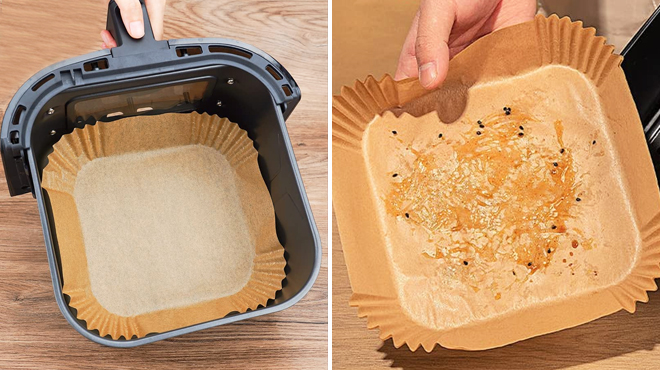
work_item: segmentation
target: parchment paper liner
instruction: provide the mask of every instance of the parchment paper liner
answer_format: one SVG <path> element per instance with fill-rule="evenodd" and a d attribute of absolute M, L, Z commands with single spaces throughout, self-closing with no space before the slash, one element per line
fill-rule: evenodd
<path fill-rule="evenodd" d="M 554 15 L 548 18 L 539 16 L 533 21 L 498 31 L 479 40 L 455 57 L 450 63 L 449 76 L 441 89 L 428 93 L 413 79 L 396 82 L 389 75 L 377 81 L 371 75 L 363 82 L 357 81 L 353 88 L 343 87 L 340 95 L 333 98 L 333 186 L 334 206 L 353 293 L 350 305 L 358 307 L 358 317 L 367 317 L 369 328 L 380 328 L 380 337 L 383 341 L 391 337 L 396 348 L 405 344 L 414 352 L 421 345 L 429 353 L 437 343 L 446 348 L 478 350 L 502 346 L 513 342 L 579 325 L 623 309 L 634 313 L 636 301 L 648 302 L 647 291 L 657 290 L 654 278 L 660 277 L 660 205 L 657 182 L 639 118 L 620 65 L 623 58 L 613 54 L 613 46 L 605 45 L 604 37 L 596 37 L 594 28 L 583 28 L 581 23 Z M 378 115 L 395 113 L 417 117 L 436 110 L 442 122 L 453 122 L 461 115 L 465 90 L 474 84 L 521 74 L 551 64 L 568 66 L 583 73 L 596 87 L 603 109 L 613 130 L 619 132 L 612 141 L 618 159 L 639 229 L 641 248 L 627 277 L 618 283 L 595 292 L 528 307 L 500 317 L 444 331 L 438 331 L 422 326 L 411 320 L 400 306 L 387 255 L 384 249 L 384 233 L 375 221 L 376 206 L 368 181 L 368 171 L 362 148 L 362 136 L 369 123 Z"/>
<path fill-rule="evenodd" d="M 135 117 L 108 123 L 101 122 L 83 129 L 76 129 L 54 145 L 54 152 L 49 155 L 49 163 L 44 170 L 42 186 L 48 190 L 59 244 L 64 285 L 62 292 L 70 297 L 70 306 L 76 309 L 78 318 L 87 322 L 88 330 L 97 329 L 101 336 L 111 335 L 112 339 L 142 337 L 149 333 L 162 332 L 220 318 L 231 312 L 244 312 L 265 304 L 281 289 L 285 266 L 284 251 L 276 236 L 274 211 L 272 203 L 257 164 L 257 153 L 246 132 L 225 118 L 193 113 Z M 252 207 L 253 211 L 246 215 L 251 234 L 255 239 L 256 252 L 252 267 L 252 273 L 247 283 L 238 293 L 212 300 L 172 309 L 166 309 L 128 317 L 122 317 L 106 310 L 92 294 L 81 227 L 73 193 L 78 171 L 87 163 L 97 158 L 114 156 L 126 153 L 160 149 L 197 144 L 216 149 L 226 158 L 237 175 L 249 182 L 249 187 L 238 190 L 244 207 Z M 254 203 L 244 204 L 249 199 Z"/>

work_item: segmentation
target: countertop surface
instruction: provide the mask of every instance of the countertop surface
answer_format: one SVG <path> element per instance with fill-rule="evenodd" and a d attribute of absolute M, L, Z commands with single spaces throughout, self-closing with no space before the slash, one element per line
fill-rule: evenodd
<path fill-rule="evenodd" d="M 327 2 L 323 0 L 292 1 L 196 1 L 168 0 L 165 17 L 165 38 L 223 37 L 241 40 L 266 51 L 287 68 L 301 87 L 303 99 L 287 122 L 290 137 L 323 244 L 324 251 L 321 272 L 313 288 L 304 299 L 292 307 L 280 312 L 237 323 L 205 330 L 133 349 L 118 349 L 101 346 L 82 337 L 64 319 L 55 301 L 36 201 L 29 194 L 10 198 L 4 175 L 0 167 L 0 314 L 0 369 L 42 368 L 57 369 L 90 368 L 120 369 L 129 368 L 258 368 L 303 368 L 318 369 L 327 367 L 327 280 Z M 16 91 L 30 76 L 53 63 L 100 49 L 101 43 L 99 33 L 105 26 L 107 1 L 44 0 L 0 0 L 0 115 Z"/>

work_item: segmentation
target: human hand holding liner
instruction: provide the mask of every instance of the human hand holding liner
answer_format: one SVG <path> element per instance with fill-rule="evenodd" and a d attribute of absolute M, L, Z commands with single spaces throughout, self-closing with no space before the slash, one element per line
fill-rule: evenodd
<path fill-rule="evenodd" d="M 536 0 L 422 0 L 418 11 L 414 19 L 401 52 L 395 77 L 397 80 L 414 77 L 419 77 L 421 84 L 427 89 L 433 89 L 439 86 L 446 78 L 450 59 L 477 39 L 496 30 L 527 21 L 532 20 L 536 12 Z"/>

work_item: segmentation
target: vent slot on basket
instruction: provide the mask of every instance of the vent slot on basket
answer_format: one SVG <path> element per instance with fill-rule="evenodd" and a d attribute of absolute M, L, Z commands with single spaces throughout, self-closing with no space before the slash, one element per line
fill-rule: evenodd
<path fill-rule="evenodd" d="M 13 117 L 12 122 L 13 125 L 18 125 L 22 116 L 23 112 L 27 111 L 26 110 L 26 107 L 22 105 L 19 105 L 19 106 L 16 110 Z"/>
<path fill-rule="evenodd" d="M 267 71 L 278 81 L 283 79 L 283 77 L 273 66 L 269 65 L 266 68 Z"/>
<path fill-rule="evenodd" d="M 252 57 L 252 53 L 239 49 L 231 47 L 225 46 L 211 45 L 208 50 L 212 53 L 224 53 L 231 54 L 243 57 L 244 58 L 249 59 Z"/>
<path fill-rule="evenodd" d="M 177 47 L 176 49 L 176 53 L 178 57 L 182 57 L 195 55 L 202 54 L 202 48 L 199 46 L 190 46 L 186 47 Z"/>
<path fill-rule="evenodd" d="M 10 134 L 10 142 L 13 144 L 19 144 L 20 140 L 19 139 L 19 132 L 17 131 L 11 131 Z"/>
<path fill-rule="evenodd" d="M 102 58 L 104 59 L 101 59 L 85 63 L 84 66 L 84 71 L 88 72 L 93 71 L 103 70 L 109 68 L 108 60 L 106 58 Z"/>
<path fill-rule="evenodd" d="M 286 95 L 287 96 L 291 96 L 293 93 L 289 85 L 284 85 L 283 84 L 282 89 Z"/>
<path fill-rule="evenodd" d="M 38 82 L 32 87 L 32 91 L 36 91 L 40 88 L 45 84 L 54 78 L 56 76 L 53 74 L 51 74 L 42 79 Z"/>

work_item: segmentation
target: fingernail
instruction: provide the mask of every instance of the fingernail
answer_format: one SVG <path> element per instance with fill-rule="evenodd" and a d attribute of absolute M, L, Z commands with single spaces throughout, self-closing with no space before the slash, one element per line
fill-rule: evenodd
<path fill-rule="evenodd" d="M 437 77 L 437 70 L 435 62 L 429 62 L 419 67 L 419 73 L 420 83 L 426 88 L 430 87 L 435 81 Z"/>
<path fill-rule="evenodd" d="M 142 21 L 135 21 L 130 23 L 130 32 L 132 37 L 135 38 L 140 38 L 144 36 L 144 26 Z"/>

